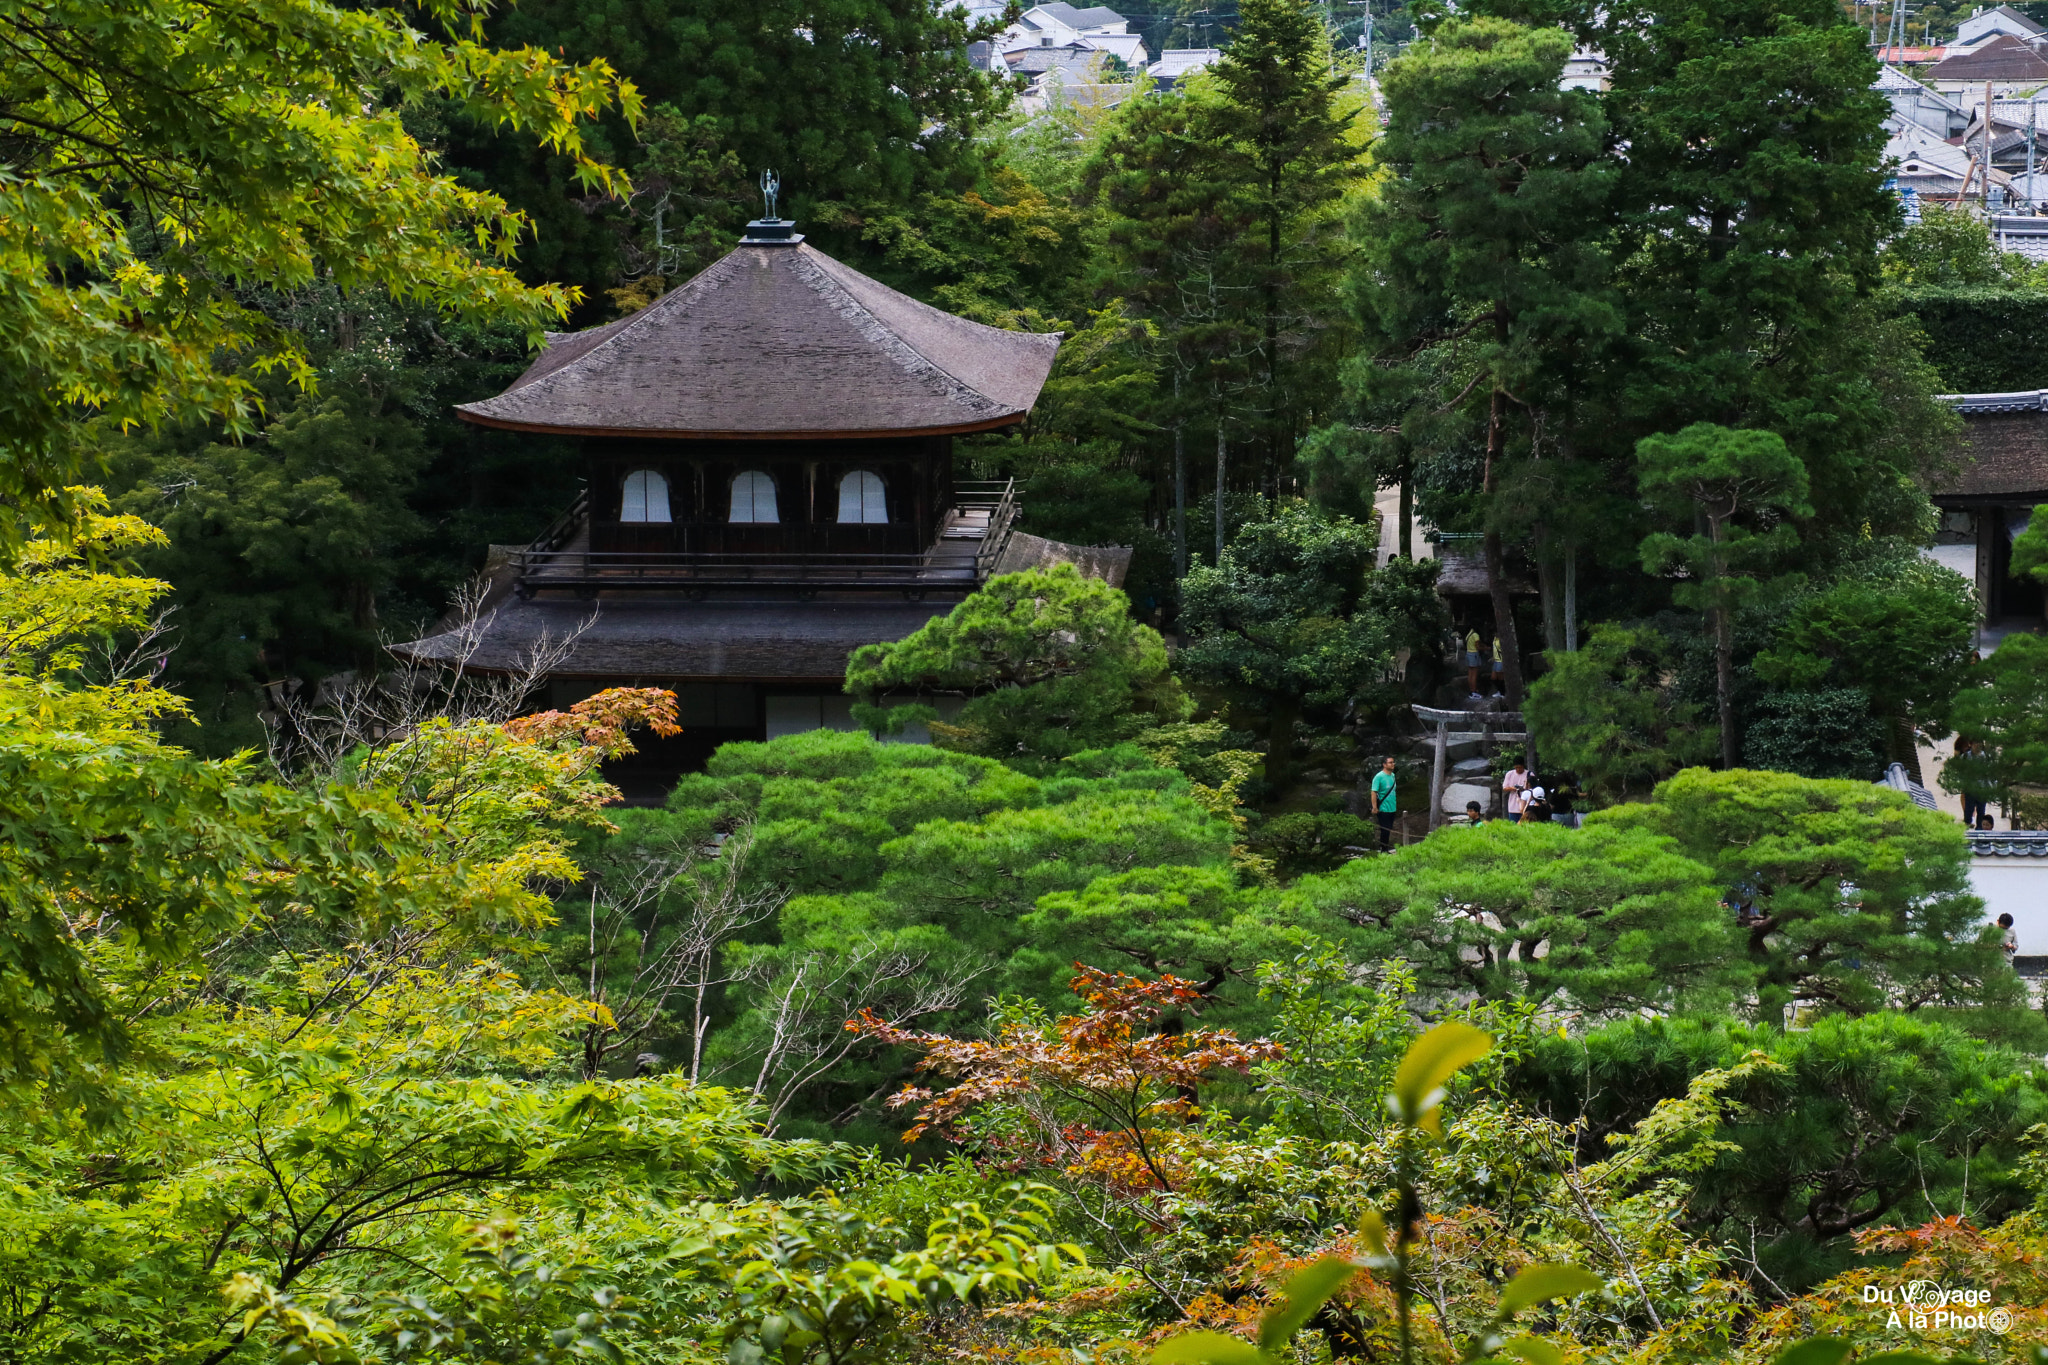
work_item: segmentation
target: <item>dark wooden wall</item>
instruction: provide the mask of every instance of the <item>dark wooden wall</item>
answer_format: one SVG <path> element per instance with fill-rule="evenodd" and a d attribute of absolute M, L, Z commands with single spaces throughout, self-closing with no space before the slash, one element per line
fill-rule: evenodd
<path fill-rule="evenodd" d="M 591 498 L 593 551 L 695 554 L 763 553 L 900 554 L 921 552 L 931 544 L 952 501 L 952 440 L 942 436 L 827 441 L 686 441 L 594 439 L 585 444 L 585 463 Z M 856 470 L 869 470 L 883 479 L 889 518 L 888 524 L 838 524 L 839 479 Z M 656 471 L 669 481 L 670 523 L 620 523 L 623 480 L 636 469 Z M 731 480 L 744 470 L 761 470 L 776 482 L 778 524 L 729 524 Z"/>

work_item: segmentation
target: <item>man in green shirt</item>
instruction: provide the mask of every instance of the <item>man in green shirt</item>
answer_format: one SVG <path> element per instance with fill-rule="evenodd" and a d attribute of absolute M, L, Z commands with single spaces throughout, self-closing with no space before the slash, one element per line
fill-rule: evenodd
<path fill-rule="evenodd" d="M 1397 810 L 1396 797 L 1395 759 L 1391 756 L 1384 759 L 1382 770 L 1371 781 L 1371 790 L 1381 852 L 1391 851 Z"/>

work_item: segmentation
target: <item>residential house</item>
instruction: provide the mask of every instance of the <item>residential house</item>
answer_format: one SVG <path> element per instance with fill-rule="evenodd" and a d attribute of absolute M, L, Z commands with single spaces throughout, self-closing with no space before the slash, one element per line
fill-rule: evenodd
<path fill-rule="evenodd" d="M 1998 33 L 1973 51 L 1949 54 L 1929 70 L 1926 81 L 1938 91 L 1956 98 L 1966 107 L 1982 103 L 1987 87 L 1993 96 L 2030 92 L 2048 83 L 2048 59 L 2034 44 L 2008 33 Z"/>
<path fill-rule="evenodd" d="M 1959 102 L 1908 75 L 1897 66 L 1884 65 L 1873 87 L 1890 101 L 1892 111 L 1886 120 L 1887 131 L 1896 132 L 1908 127 L 1919 128 L 1942 140 L 1961 136 L 1969 125 L 1971 116 Z"/>
<path fill-rule="evenodd" d="M 1014 49 L 1002 54 L 1002 59 L 1009 72 L 1034 81 L 1050 73 L 1056 73 L 1069 84 L 1102 83 L 1113 72 L 1109 54 L 1078 42 L 1057 46 Z"/>
<path fill-rule="evenodd" d="M 2037 44 L 2048 37 L 2047 29 L 2009 6 L 2001 4 L 1989 10 L 1977 9 L 1960 23 L 1955 39 L 1946 47 L 1950 55 L 1978 50 L 2000 36 L 2009 36 L 2024 42 Z"/>
<path fill-rule="evenodd" d="M 1911 45 L 1907 46 L 1881 46 L 1874 52 L 1880 63 L 1907 66 L 1929 65 L 1940 62 L 1947 54 L 1948 49 L 1941 45 Z"/>
<path fill-rule="evenodd" d="M 2048 196 L 2048 100 L 2031 95 L 2026 99 L 1994 100 L 1989 117 L 1991 166 L 2013 177 L 2012 197 L 2030 203 Z M 1961 136 L 1961 145 L 1974 156 L 1984 156 L 1986 121 L 1981 101 L 1971 111 L 1970 121 Z"/>
<path fill-rule="evenodd" d="M 1187 49 L 1166 49 L 1146 70 L 1157 88 L 1163 91 L 1173 89 L 1181 79 L 1191 72 L 1209 67 L 1222 57 L 1221 49 L 1204 47 Z"/>
<path fill-rule="evenodd" d="M 1122 15 L 1106 7 L 1079 8 L 1061 0 L 1033 6 L 994 40 L 995 52 L 1006 57 L 1020 49 L 1079 47 L 1110 55 L 1130 71 L 1141 68 L 1149 61 L 1141 35 L 1129 33 L 1129 23 Z M 969 6 L 970 17 L 991 17 L 1001 14 L 1001 6 Z"/>
<path fill-rule="evenodd" d="M 2048 262 L 2048 218 L 2031 212 L 2003 214 L 1994 212 L 1988 216 L 1987 222 L 1997 246 L 2002 251 L 2020 255 L 2033 262 Z M 2048 190 L 2048 171 L 2037 172 L 2037 178 Z"/>
<path fill-rule="evenodd" d="M 1575 49 L 1567 60 L 1559 83 L 1562 90 L 1580 89 L 1604 93 L 1610 86 L 1610 65 L 1603 52 L 1595 48 L 1581 47 Z"/>
<path fill-rule="evenodd" d="M 1886 157 L 1896 163 L 1893 175 L 1898 187 L 1928 201 L 1950 203 L 1980 196 L 1985 192 L 1985 173 L 1970 150 L 1955 144 L 1915 124 L 1893 129 L 1886 147 Z M 2012 195 L 2014 177 L 1994 166 L 1988 175 L 1994 197 Z"/>

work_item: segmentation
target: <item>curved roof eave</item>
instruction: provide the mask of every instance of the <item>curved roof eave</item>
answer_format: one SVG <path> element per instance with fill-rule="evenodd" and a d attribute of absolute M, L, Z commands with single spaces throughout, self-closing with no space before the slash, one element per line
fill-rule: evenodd
<path fill-rule="evenodd" d="M 472 410 L 476 406 L 467 404 L 454 407 L 461 420 L 487 428 L 538 434 L 680 440 L 744 440 L 763 441 L 786 440 L 850 440 L 974 434 L 1020 424 L 1030 415 L 1023 410 L 994 418 L 959 424 L 913 428 L 862 430 L 680 430 L 525 423 L 492 417 Z"/>

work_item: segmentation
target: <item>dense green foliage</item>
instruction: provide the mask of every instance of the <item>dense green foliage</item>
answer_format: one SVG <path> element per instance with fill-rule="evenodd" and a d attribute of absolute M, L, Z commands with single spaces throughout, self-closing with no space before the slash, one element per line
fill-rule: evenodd
<path fill-rule="evenodd" d="M 2037 799 L 2033 790 L 2048 786 L 2048 642 L 2033 636 L 2015 636 L 1983 663 L 1974 684 L 1957 695 L 1953 708 L 1958 741 L 1978 745 L 1973 753 L 1959 753 L 1951 766 L 1944 769 L 1943 782 L 1950 791 L 1968 791 L 1983 798 L 2000 800 L 2015 809 Z"/>
<path fill-rule="evenodd" d="M 1712 752 L 1712 740 L 1698 727 L 1696 710 L 1667 683 L 1670 645 L 1656 632 L 1606 624 L 1595 627 L 1584 649 L 1559 657 L 1550 671 L 1532 687 L 1526 710 L 1541 752 L 1561 768 L 1577 773 L 1586 790 L 1597 798 L 1612 799 L 1643 791 L 1656 781 Z M 1759 728 L 1752 724 L 1749 739 L 1754 742 Z"/>
<path fill-rule="evenodd" d="M 1178 660 L 1187 676 L 1249 694 L 1271 718 L 1267 767 L 1268 781 L 1280 778 L 1292 748 L 1294 726 L 1304 707 L 1338 708 L 1391 659 L 1393 623 L 1369 609 L 1366 596 L 1374 546 L 1369 528 L 1298 505 L 1282 509 L 1276 517 L 1247 524 L 1224 550 L 1218 564 L 1192 570 L 1183 584 L 1183 621 L 1197 637 Z"/>
<path fill-rule="evenodd" d="M 1479 828 L 1446 830 L 1417 846 L 1383 858 L 1360 860 L 1329 876 L 1304 883 L 1297 893 L 1307 902 L 1347 923 L 1346 944 L 1359 959 L 1407 958 L 1421 983 L 1433 990 L 1545 1001 L 1591 1015 L 1722 1002 L 1734 955 L 1727 918 L 1706 868 L 1661 834 L 1607 825 L 1576 832 L 1550 823 L 1525 827 L 1495 821 Z"/>
<path fill-rule="evenodd" d="M 956 693 L 970 698 L 949 722 L 930 721 L 941 747 L 1013 761 L 1051 761 L 1115 744 L 1151 724 L 1185 719 L 1169 675 L 1165 649 L 1156 631 L 1133 622 L 1124 595 L 1066 565 L 994 578 L 953 610 L 898 642 L 860 646 L 849 660 L 846 689 L 860 700 L 856 720 L 897 731 L 910 716 L 877 704 L 888 693 Z M 916 713 L 930 718 L 928 705 Z"/>
<path fill-rule="evenodd" d="M 1646 830 L 1672 837 L 1681 851 L 1707 866 L 1732 903 L 1752 906 L 1755 916 L 1743 926 L 1755 1000 L 1767 1020 L 1793 997 L 1819 1001 L 1851 1013 L 1976 1001 L 2001 1002 L 2015 985 L 1968 883 L 1969 853 L 1961 828 L 1944 815 L 1918 808 L 1902 795 L 1859 781 L 1801 779 L 1786 774 L 1692 769 L 1659 786 L 1649 803 L 1614 807 L 1588 818 L 1588 826 Z"/>
<path fill-rule="evenodd" d="M 1764 586 L 1756 571 L 1783 557 L 1797 538 L 1786 517 L 1809 515 L 1807 471 L 1775 433 L 1696 423 L 1669 437 L 1646 437 L 1638 446 L 1638 482 L 1646 502 L 1671 522 L 1702 527 L 1688 536 L 1660 530 L 1645 538 L 1640 549 L 1647 570 L 1678 573 L 1683 581 L 1673 590 L 1676 603 L 1705 612 L 1713 631 L 1722 764 L 1733 768 L 1739 751 L 1733 699 L 1734 615 L 1741 606 L 1755 600 Z M 1749 524 L 1759 519 L 1769 520 L 1768 530 Z"/>
<path fill-rule="evenodd" d="M 77 469 L 75 421 L 92 415 L 122 429 L 168 421 L 219 420 L 238 433 L 251 429 L 261 374 L 311 379 L 302 339 L 249 307 L 243 291 L 304 288 L 318 280 L 344 292 L 390 292 L 434 314 L 506 319 L 532 335 L 567 311 L 572 292 L 522 284 L 508 267 L 530 220 L 502 198 L 444 173 L 404 125 L 404 114 L 436 101 L 549 147 L 585 192 L 619 184 L 586 141 L 589 120 L 615 106 L 630 120 L 641 107 L 636 89 L 603 60 L 570 66 L 537 49 L 496 49 L 478 40 L 481 11 L 451 0 L 424 6 L 424 21 L 459 35 L 436 42 L 392 9 L 356 9 L 313 0 L 190 7 L 171 2 L 116 7 L 76 0 L 12 13 L 5 26 L 20 58 L 0 88 L 0 118 L 12 143 L 5 218 L 7 379 L 0 417 L 7 501 L 32 506 L 56 500 Z"/>
<path fill-rule="evenodd" d="M 1960 290 L 2018 318 L 2040 285 L 1960 214 L 1899 231 L 1862 35 L 1826 0 L 1499 1 L 1378 22 L 1415 38 L 1367 90 L 1308 0 L 1132 15 L 1152 39 L 1223 40 L 1223 59 L 1174 85 L 1023 110 L 967 50 L 1015 17 L 914 0 L 435 3 L 406 12 L 315 3 L 74 3 L 4 16 L 9 390 L 0 416 L 0 1123 L 0 1357 L 26 1365 L 569 1365 L 1114 1365 L 1344 1360 L 1835 1364 L 1906 1347 L 2038 1365 L 2048 1330 L 2048 1034 L 1970 888 L 1970 848 L 1954 822 L 1868 780 L 1950 725 L 1975 747 L 1945 775 L 2024 820 L 2047 777 L 2041 640 L 2018 634 L 1976 666 L 1968 585 L 1919 558 L 1956 421 L 1937 399 L 1954 331 L 1905 319 Z M 1134 549 L 1130 597 L 1066 568 L 999 578 L 908 638 L 859 650 L 845 676 L 863 729 L 725 745 L 656 804 L 624 807 L 601 766 L 676 730 L 676 697 L 636 686 L 538 713 L 515 686 L 418 667 L 379 679 L 381 635 L 433 617 L 491 544 L 525 541 L 573 496 L 579 453 L 565 443 L 459 429 L 448 409 L 511 381 L 539 324 L 623 317 L 725 251 L 769 165 L 814 243 L 907 291 L 985 324 L 1065 333 L 1060 362 L 1024 427 L 958 444 L 963 473 L 1022 476 L 1027 530 Z M 1467 703 L 1453 633 L 1498 634 L 1543 778 L 1572 767 L 1595 808 L 1576 821 L 1434 829 L 1415 812 L 1423 707 Z M 1890 1324 L 1865 1295 L 1916 1280 L 1985 1290 L 2010 1320 L 1935 1336 Z M 1378 854 L 1361 780 L 1393 755 L 1403 846 Z M 1481 551 L 1413 564 L 1409 510 Z M 1609 55 L 1611 90 L 1559 89 L 1578 43 Z M 1484 784 L 1515 755 L 1461 738 L 1455 777 Z M 1381 535 L 1375 494 L 1397 484 L 1401 525 Z M 89 454 L 109 491 L 66 487 Z"/>
<path fill-rule="evenodd" d="M 1887 1014 L 1864 1018 L 1824 1017 L 1805 1033 L 1701 1019 L 1622 1021 L 1575 1040 L 1542 1039 L 1517 1080 L 1554 1118 L 1585 1116 L 1591 1141 L 1640 1123 L 1660 1100 L 1682 1095 L 1693 1076 L 1762 1053 L 1778 1065 L 1755 1071 L 1726 1095 L 1739 1109 L 1710 1144 L 1695 1149 L 1700 1165 L 1685 1216 L 1702 1230 L 1725 1238 L 1758 1235 L 1759 1268 L 1795 1287 L 1823 1278 L 1844 1263 L 1825 1246 L 1844 1231 L 1888 1219 L 1915 1222 L 1944 1215 L 1967 1199 L 1972 1219 L 1994 1221 L 2029 1201 L 2008 1173 L 2029 1129 L 2048 1117 L 2048 1089 L 2005 1054 L 1942 1024 Z"/>
<path fill-rule="evenodd" d="M 1214 1348 L 1283 1297 L 1279 1278 L 1237 1266 L 1358 1254 L 1357 1229 L 1391 1231 L 1326 1332 L 1438 1348 L 1501 1320 L 1490 1258 L 1573 1260 L 1587 1300 L 1544 1328 L 1619 1357 L 1661 1340 L 1707 1359 L 1741 1354 L 1737 1309 L 1836 1270 L 1853 1229 L 1936 1215 L 1964 1187 L 1981 1217 L 2009 1214 L 2027 1199 L 2022 1137 L 2048 1103 L 2036 1068 L 1914 1007 L 1980 1026 L 2015 986 L 1960 888 L 1961 837 L 1893 792 L 1770 774 L 1688 772 L 1586 826 L 1489 824 L 1279 889 L 1237 847 L 1227 791 L 1184 776 L 1223 759 L 1186 724 L 1024 771 L 987 757 L 828 731 L 724 748 L 659 809 L 612 810 L 596 768 L 638 728 L 673 729 L 666 693 L 621 691 L 509 722 L 429 713 L 283 781 L 248 760 L 195 760 L 149 733 L 177 698 L 101 670 L 107 632 L 145 622 L 162 585 L 94 567 L 161 537 L 134 519 L 95 517 L 0 575 L 0 700 L 10 719 L 7 955 L 0 1340 L 23 1361 L 286 1359 L 780 1359 L 804 1362 L 1078 1357 L 1107 1341 L 1174 1328 Z M 1695 1013 L 1589 1031 L 1594 1018 L 1796 992 L 1820 1017 L 1789 1037 Z M 959 1145 L 951 1161 L 898 1163 L 881 1111 L 902 1106 Z M 1737 881 L 1777 926 L 1758 954 L 1734 953 L 1720 888 Z M 1426 1250 L 1404 1229 L 1422 1189 L 1443 1203 Z M 1435 1282 L 1427 1310 L 1403 1286 Z"/>
<path fill-rule="evenodd" d="M 1582 91 L 1559 89 L 1570 40 L 1562 31 L 1525 28 L 1504 20 L 1452 18 L 1437 25 L 1426 45 L 1387 72 L 1388 126 L 1374 156 L 1392 174 L 1379 195 L 1362 206 L 1358 229 L 1366 246 L 1355 288 L 1377 356 L 1390 364 L 1356 368 L 1356 401 L 1393 410 L 1404 443 L 1424 447 L 1463 440 L 1484 450 L 1477 485 L 1490 606 L 1511 706 L 1521 703 L 1526 677 L 1504 564 L 1504 532 L 1528 528 L 1530 507 L 1498 495 L 1514 481 L 1510 453 L 1540 456 L 1543 393 L 1586 347 L 1598 345 L 1621 325 L 1608 260 L 1594 243 L 1612 176 L 1600 154 L 1606 127 L 1597 102 Z"/>

